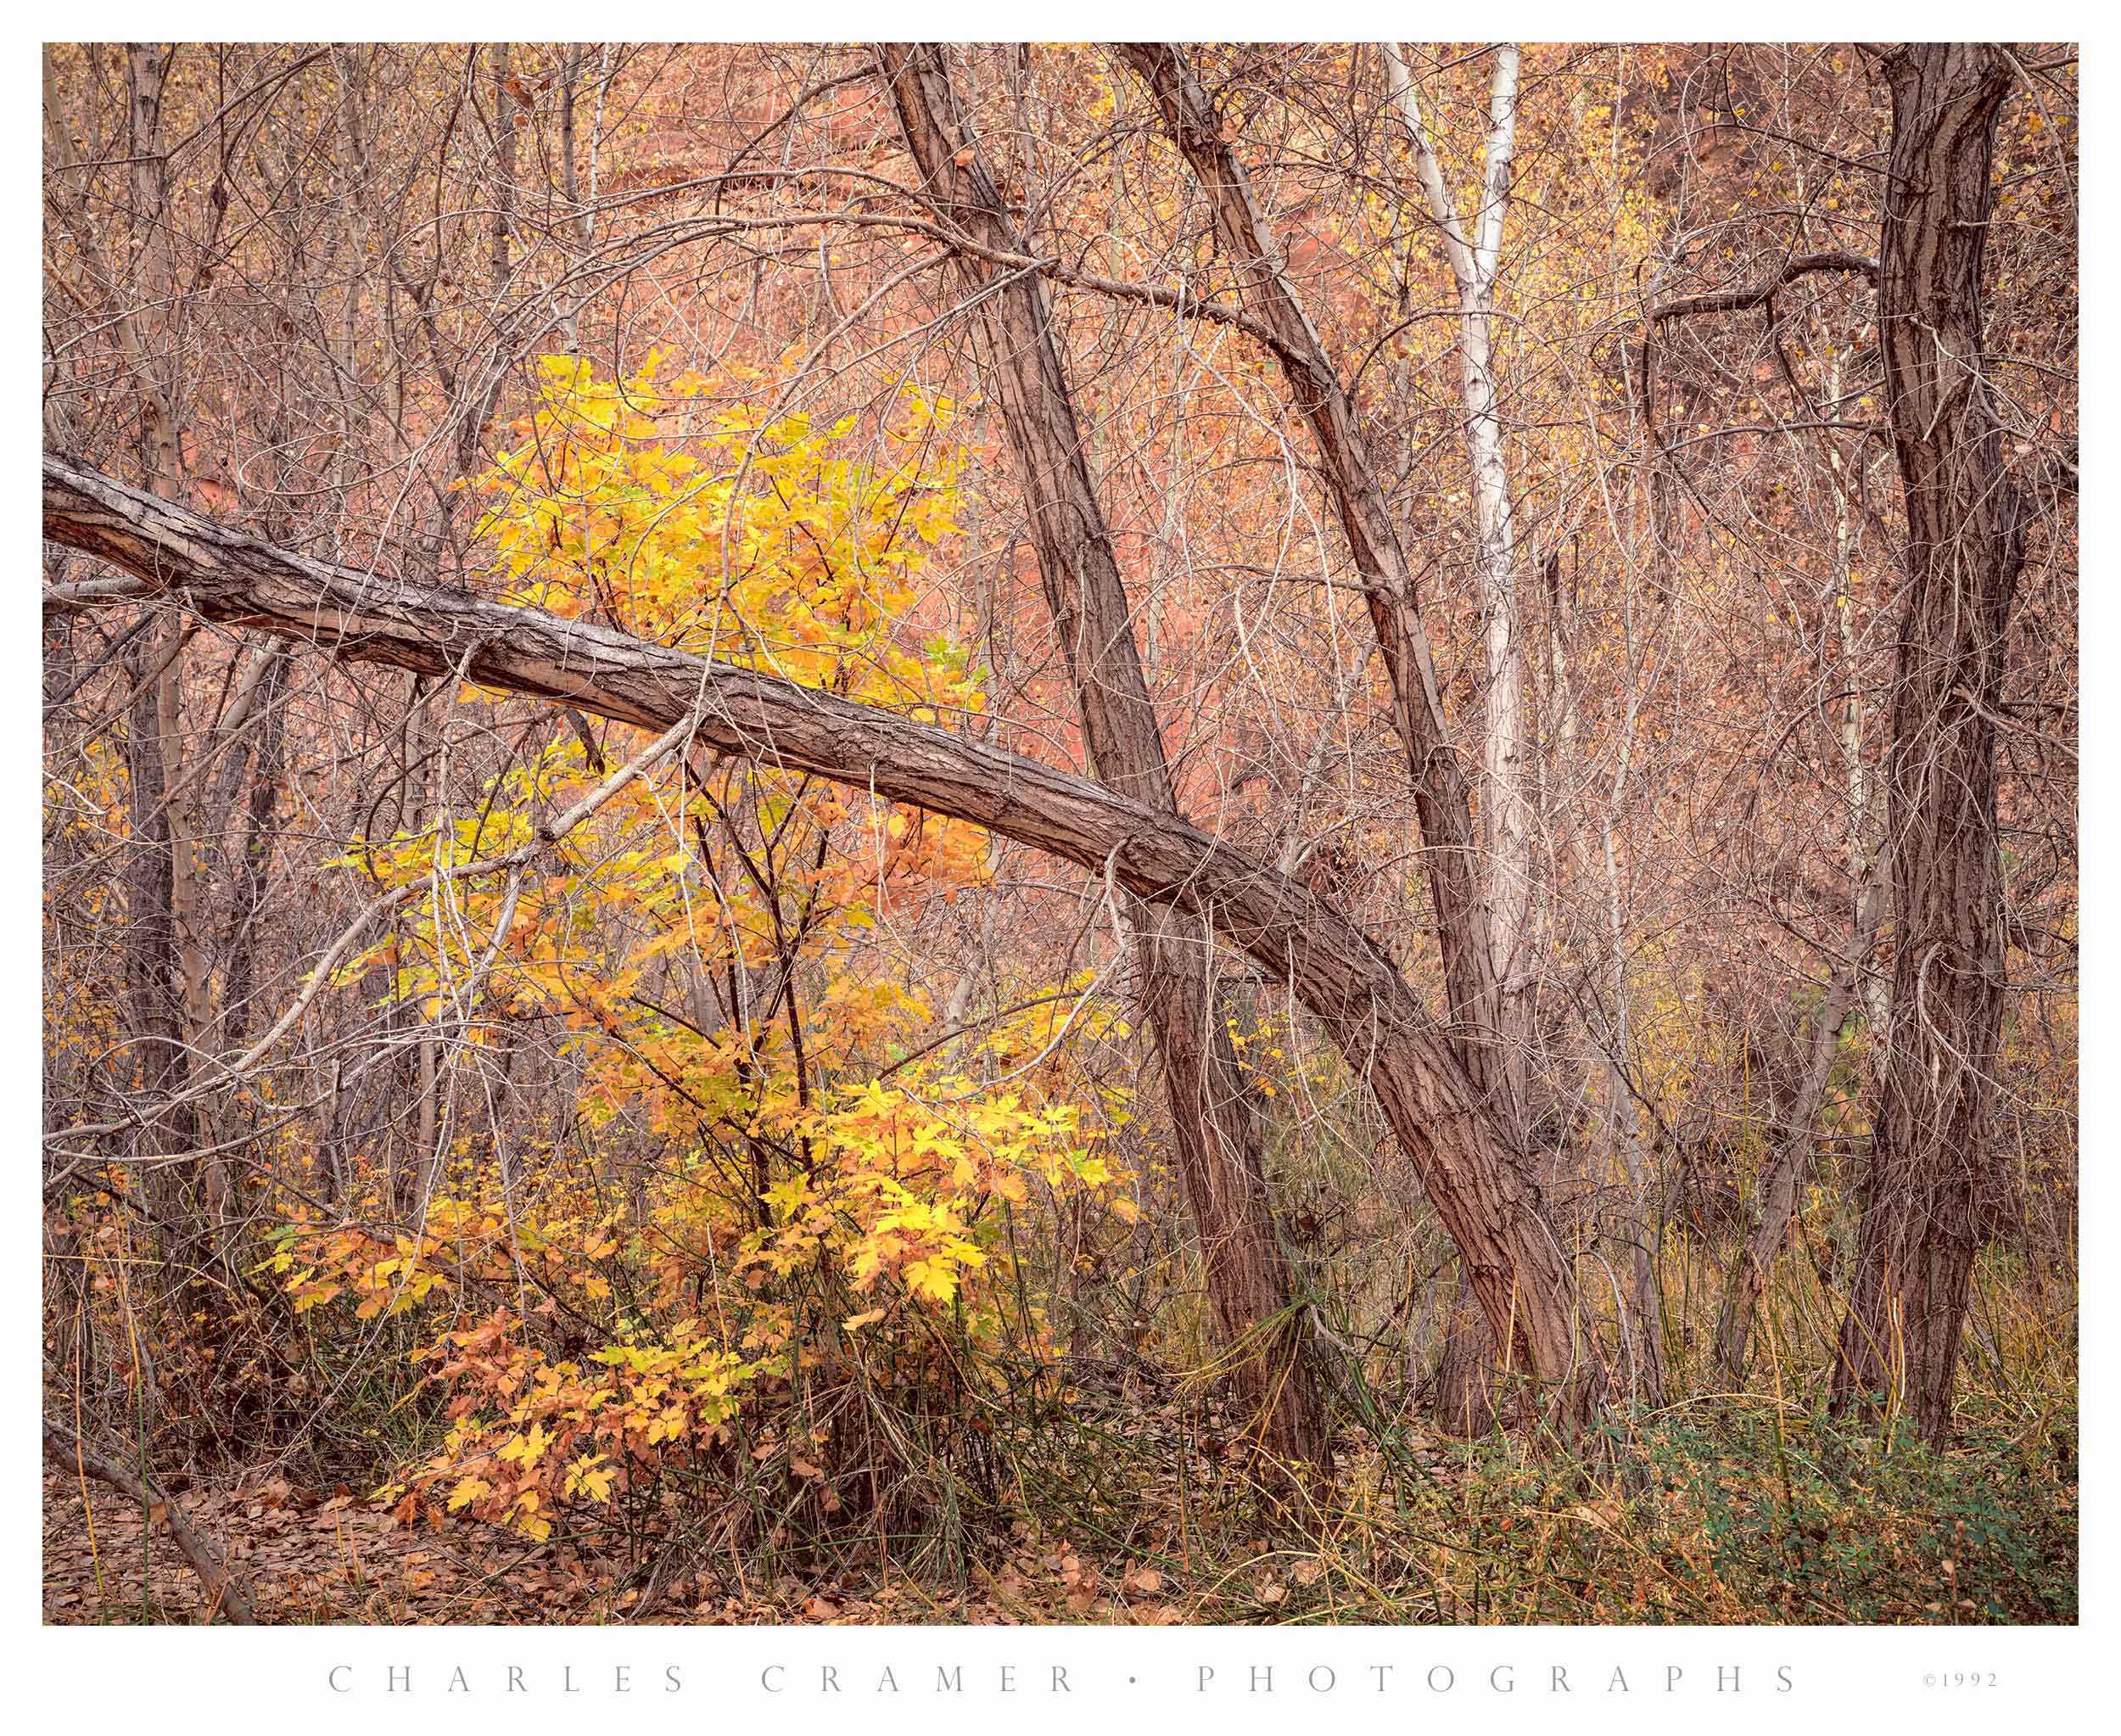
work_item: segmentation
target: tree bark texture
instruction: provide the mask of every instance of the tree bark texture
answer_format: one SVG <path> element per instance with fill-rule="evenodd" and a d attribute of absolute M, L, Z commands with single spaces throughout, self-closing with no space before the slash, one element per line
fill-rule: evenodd
<path fill-rule="evenodd" d="M 1072 862 L 1140 898 L 1202 920 L 1296 994 L 1369 1084 L 1458 1251 L 1512 1369 L 1535 1380 L 1557 1422 L 1578 1427 L 1600 1398 L 1598 1369 L 1579 1353 L 1574 1266 L 1547 1222 L 1528 1164 L 1503 1132 L 1444 1035 L 1378 945 L 1299 883 L 1178 818 L 1035 760 L 830 694 L 638 640 L 606 627 L 280 551 L 49 453 L 42 465 L 44 535 L 136 574 L 140 595 L 164 594 L 207 620 L 288 639 L 342 658 L 411 669 L 561 703 L 660 733 L 685 723 L 708 746 L 969 821 Z"/>
<path fill-rule="evenodd" d="M 1393 692 L 1393 717 L 1412 778 L 1454 1045 L 1513 1145 L 1522 1150 L 1528 1120 L 1524 1061 L 1529 1044 L 1530 997 L 1510 1000 L 1496 938 L 1509 932 L 1511 957 L 1521 953 L 1525 931 L 1496 911 L 1494 897 L 1529 893 L 1529 873 L 1491 854 L 1498 843 L 1507 854 L 1529 818 L 1508 793 L 1522 771 L 1523 665 L 1514 638 L 1514 550 L 1495 403 L 1491 350 L 1482 335 L 1465 357 L 1469 456 L 1491 493 L 1481 501 L 1480 524 L 1486 573 L 1509 583 L 1510 593 L 1489 616 L 1483 649 L 1501 675 L 1488 686 L 1490 712 L 1515 723 L 1491 737 L 1505 793 L 1483 808 L 1488 824 L 1476 826 L 1470 780 L 1444 712 L 1415 577 L 1357 417 L 1321 339 L 1301 304 L 1242 165 L 1222 134 L 1220 118 L 1187 58 L 1174 44 L 1120 44 L 1116 48 L 1156 98 L 1168 132 L 1204 195 L 1219 246 L 1239 271 L 1238 294 L 1256 325 L 1267 333 L 1313 440 L 1358 574 Z M 1463 1293 L 1452 1312 L 1435 1387 L 1438 1425 L 1462 1435 L 1483 1432 L 1495 1422 L 1493 1370 L 1499 1358 Z M 1510 151 L 1497 146 L 1475 241 L 1458 233 L 1475 305 L 1485 308 L 1498 248 Z M 1498 79 L 1491 144 L 1514 138 L 1514 76 Z M 1487 288 L 1479 283 L 1483 249 L 1489 266 Z"/>
<path fill-rule="evenodd" d="M 1978 1240 L 1978 1197 L 1987 1164 L 2005 983 L 2003 914 L 1994 748 L 2011 609 L 2023 557 L 2026 506 L 2006 470 L 2002 432 L 1984 371 L 1980 280 L 1986 231 L 1994 207 L 1991 160 L 2000 112 L 2012 82 L 2008 58 L 1991 44 L 1897 48 L 1884 60 L 1894 111 L 1879 272 L 1878 317 L 1892 432 L 1902 478 L 1908 529 L 1907 600 L 1900 624 L 1884 792 L 1893 967 L 1889 1041 L 1862 1205 L 1853 1290 L 1840 1337 L 1833 1396 L 1838 1408 L 1865 1408 L 1878 1397 L 1904 1406 L 1924 1436 L 1941 1445 L 1950 1435 L 1954 1371 Z"/>
<path fill-rule="evenodd" d="M 1452 1033 L 1472 1077 L 1510 1120 L 1500 1060 L 1491 1037 L 1501 1020 L 1469 778 L 1446 720 L 1413 570 L 1368 457 L 1362 429 L 1320 338 L 1297 297 L 1243 168 L 1222 134 L 1219 117 L 1185 55 L 1172 44 L 1119 44 L 1115 51 L 1137 71 L 1159 104 L 1167 132 L 1202 191 L 1220 247 L 1237 271 L 1239 297 L 1253 320 L 1268 333 L 1298 409 L 1307 422 L 1364 593 L 1394 695 L 1394 722 L 1407 758 L 1438 932 Z"/>
<path fill-rule="evenodd" d="M 1491 1011 L 1492 1083 L 1511 1132 L 1523 1144 L 1535 1118 L 1529 1085 L 1534 1011 L 1531 966 L 1533 865 L 1524 659 L 1519 634 L 1518 577 L 1513 505 L 1503 444 L 1492 315 L 1516 134 L 1519 50 L 1510 43 L 1497 48 L 1478 207 L 1469 229 L 1462 217 L 1425 132 L 1411 73 L 1396 44 L 1382 45 L 1391 94 L 1407 132 L 1429 213 L 1440 232 L 1460 305 L 1457 329 L 1466 448 L 1477 521 L 1475 580 L 1482 619 L 1483 670 L 1479 882 L 1485 905 L 1490 984 L 1467 984 L 1466 994 Z M 1491 1349 L 1463 1280 L 1435 1375 L 1435 1413 L 1441 1426 L 1462 1436 L 1486 1433 L 1495 1423 Z"/>
<path fill-rule="evenodd" d="M 1139 905 L 1130 913 L 1136 950 L 1136 994 L 1163 1068 L 1180 1175 L 1200 1243 L 1206 1289 L 1237 1393 L 1263 1444 L 1283 1458 L 1318 1462 L 1328 1452 L 1323 1415 L 1293 1298 L 1291 1274 L 1277 1234 L 1254 1117 L 1210 977 L 1213 934 L 1202 922 L 1172 909 Z M 975 316 L 1024 500 L 1046 603 L 1066 661 L 1094 775 L 1110 788 L 1169 815 L 1179 812 L 1157 718 L 1139 654 L 1127 590 L 1088 464 L 1043 280 L 960 255 L 960 272 L 977 298 Z M 940 48 L 888 44 L 877 53 L 927 201 L 941 222 L 959 227 L 992 249 L 1028 253 L 956 101 Z"/>

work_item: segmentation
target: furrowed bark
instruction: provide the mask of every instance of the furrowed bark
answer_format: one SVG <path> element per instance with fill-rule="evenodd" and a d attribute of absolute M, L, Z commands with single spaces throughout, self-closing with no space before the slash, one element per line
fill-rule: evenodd
<path fill-rule="evenodd" d="M 1027 758 L 824 692 L 632 638 L 608 628 L 279 551 L 49 453 L 42 465 L 45 535 L 123 568 L 203 619 L 299 642 L 344 658 L 445 675 L 661 732 L 687 722 L 708 747 L 965 820 L 1072 862 L 1143 899 L 1200 918 L 1292 989 L 1368 1083 L 1454 1242 L 1514 1369 L 1538 1383 L 1555 1422 L 1572 1431 L 1587 1420 L 1599 1393 L 1596 1370 L 1577 1355 L 1573 1267 L 1545 1220 L 1532 1179 L 1435 1022 L 1375 943 L 1296 882 L 1181 820 Z"/>
<path fill-rule="evenodd" d="M 1178 1168 L 1200 1242 L 1206 1288 L 1237 1392 L 1265 1447 L 1283 1458 L 1318 1463 L 1329 1454 L 1324 1418 L 1273 1214 L 1255 1121 L 1210 976 L 1213 936 L 1203 923 L 1171 909 L 1138 905 L 1130 914 L 1136 949 L 1137 997 L 1163 1067 Z M 960 273 L 974 289 L 1000 286 L 978 300 L 975 316 L 1021 489 L 1047 605 L 1066 663 L 1091 762 L 1101 783 L 1166 815 L 1179 812 L 1156 712 L 1138 650 L 1125 585 L 1088 464 L 1043 280 L 960 255 Z M 894 43 L 877 51 L 905 140 L 935 215 L 995 250 L 1029 253 L 960 115 L 941 50 Z"/>
<path fill-rule="evenodd" d="M 2006 469 L 2002 431 L 1984 366 L 1981 281 L 1985 236 L 1994 207 L 1992 158 L 2000 113 L 2012 85 L 2009 58 L 1991 44 L 1898 48 L 1884 59 L 1894 115 L 1878 278 L 1878 319 L 1889 413 L 1908 521 L 1908 596 L 1899 636 L 1885 788 L 1894 961 L 1889 1044 L 1858 1236 L 1854 1285 L 1840 1337 L 1833 1392 L 1837 1408 L 1866 1408 L 1877 1397 L 1903 1403 L 1923 1435 L 1940 1446 L 1950 1438 L 1955 1367 L 1979 1240 L 1978 1198 L 1986 1172 L 2006 978 L 1995 749 L 2010 615 L 2023 556 L 2027 504 Z"/>
<path fill-rule="evenodd" d="M 1243 169 L 1221 134 L 1219 119 L 1187 59 L 1173 44 L 1118 44 L 1114 51 L 1136 70 L 1160 104 L 1167 130 L 1206 198 L 1219 244 L 1239 272 L 1239 292 L 1247 313 L 1269 333 L 1297 407 L 1311 428 L 1324 473 L 1366 592 L 1366 604 L 1384 656 L 1394 698 L 1394 722 L 1408 760 L 1440 939 L 1453 1033 L 1470 1071 L 1485 1090 L 1501 1092 L 1500 1070 L 1486 1035 L 1496 1028 L 1496 986 L 1468 778 L 1446 720 L 1413 574 L 1355 416 L 1318 334 L 1296 296 Z"/>
<path fill-rule="evenodd" d="M 1358 574 L 1393 692 L 1395 725 L 1408 763 L 1436 924 L 1452 1039 L 1469 1073 L 1495 1111 L 1508 1141 L 1521 1151 L 1525 1128 L 1521 1042 L 1514 1041 L 1496 943 L 1497 925 L 1468 776 L 1443 709 L 1414 574 L 1381 485 L 1370 466 L 1362 429 L 1323 342 L 1299 300 L 1240 163 L 1222 135 L 1220 119 L 1184 52 L 1171 43 L 1115 45 L 1157 100 L 1167 132 L 1206 199 L 1219 246 L 1239 271 L 1239 294 L 1250 318 L 1269 333 L 1297 407 L 1307 420 Z M 1442 1425 L 1464 1433 L 1480 1432 L 1493 1420 L 1488 1373 L 1498 1358 L 1480 1336 L 1478 1316 L 1458 1308 L 1437 1377 L 1437 1414 Z M 1488 647 L 1507 673 L 1500 703 L 1521 711 L 1521 669 L 1503 615 Z M 1475 465 L 1500 459 L 1499 443 L 1484 445 L 1485 422 L 1471 433 Z M 1493 236 L 1480 240 L 1499 246 L 1499 206 Z M 1498 553 L 1502 542 L 1484 536 L 1484 547 Z"/>

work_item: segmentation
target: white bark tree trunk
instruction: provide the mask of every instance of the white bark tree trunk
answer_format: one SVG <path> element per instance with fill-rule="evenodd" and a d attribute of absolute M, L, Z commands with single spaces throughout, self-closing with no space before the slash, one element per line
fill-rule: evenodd
<path fill-rule="evenodd" d="M 1505 1121 L 1521 1140 L 1530 1124 L 1529 1063 L 1531 1039 L 1533 833 L 1515 531 L 1494 344 L 1494 300 L 1514 152 L 1520 53 L 1514 44 L 1496 50 L 1480 199 L 1469 232 L 1462 218 L 1425 131 L 1411 72 L 1397 44 L 1384 45 L 1395 106 L 1408 134 L 1426 205 L 1442 237 L 1458 295 L 1462 401 L 1477 535 L 1475 575 L 1483 626 L 1482 781 L 1478 819 L 1482 858 L 1479 878 L 1497 994 L 1496 1043 Z"/>
<path fill-rule="evenodd" d="M 1462 405 L 1477 536 L 1475 576 L 1483 630 L 1482 731 L 1476 882 L 1489 956 L 1492 1028 L 1478 1034 L 1494 1053 L 1491 1078 L 1500 1117 L 1521 1146 L 1532 1123 L 1529 1065 L 1532 1044 L 1532 809 L 1528 799 L 1525 674 L 1519 628 L 1518 575 L 1512 501 L 1503 441 L 1492 315 L 1514 149 L 1519 55 L 1514 44 L 1497 49 L 1478 210 L 1469 233 L 1427 135 L 1411 72 L 1398 44 L 1384 44 L 1393 103 L 1408 136 L 1427 210 L 1440 232 L 1458 295 Z M 1437 1411 L 1443 1425 L 1467 1435 L 1484 1432 L 1494 1418 L 1486 1366 L 1492 1358 L 1463 1281 L 1437 1376 Z"/>

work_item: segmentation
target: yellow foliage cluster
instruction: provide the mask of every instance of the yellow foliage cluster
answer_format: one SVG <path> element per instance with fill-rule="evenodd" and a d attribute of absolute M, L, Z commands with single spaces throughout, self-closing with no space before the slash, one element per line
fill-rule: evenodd
<path fill-rule="evenodd" d="M 775 413 L 752 401 L 719 402 L 708 379 L 688 371 L 663 380 L 654 355 L 629 378 L 600 380 L 589 362 L 564 356 L 543 359 L 534 409 L 515 425 L 524 440 L 473 485 L 492 500 L 479 529 L 502 559 L 512 597 L 567 616 L 593 615 L 632 633 L 936 720 L 982 708 L 980 683 L 946 636 L 915 635 L 918 580 L 938 543 L 956 531 L 963 457 L 944 438 L 954 406 L 904 385 L 888 418 L 859 443 L 860 457 L 841 455 L 859 426 L 852 415 L 820 426 L 805 413 Z"/>
<path fill-rule="evenodd" d="M 447 1315 L 422 1357 L 447 1398 L 449 1431 L 438 1449 L 387 1491 L 404 1515 L 467 1513 L 544 1537 L 561 1510 L 605 1508 L 678 1464 L 711 1470 L 742 1398 L 771 1407 L 820 1372 L 859 1364 L 882 1380 L 975 1379 L 1004 1348 L 1044 1356 L 1044 1321 L 1015 1279 L 1010 1214 L 1069 1194 L 1134 1212 L 1099 1141 L 1125 1106 L 1108 1093 L 1080 1101 L 1052 1061 L 1063 1039 L 1116 1027 L 1083 979 L 1042 994 L 965 1042 L 935 1039 L 926 1000 L 857 963 L 897 900 L 949 895 L 986 873 L 985 835 L 761 766 L 669 764 L 632 783 L 509 884 L 474 867 L 518 848 L 603 777 L 588 743 L 553 729 L 490 781 L 475 809 L 418 831 L 355 842 L 340 862 L 383 888 L 417 888 L 392 931 L 340 971 L 480 1040 L 488 1024 L 516 1016 L 560 1022 L 584 1069 L 577 1135 L 590 1144 L 579 1182 L 557 1150 L 544 1155 L 533 1213 L 467 1155 L 435 1184 L 417 1235 L 291 1219 L 270 1263 L 300 1310 L 351 1302 L 359 1318 Z M 905 390 L 853 459 L 840 455 L 855 427 L 719 400 L 697 375 L 603 379 L 573 358 L 549 358 L 520 445 L 475 484 L 489 501 L 480 529 L 523 599 L 937 721 L 980 710 L 982 674 L 944 633 L 921 629 L 920 576 L 955 524 L 960 458 L 943 440 L 950 406 Z M 617 1212 L 599 1203 L 594 1179 L 621 1164 L 649 1179 Z M 571 1320 L 558 1357 L 540 1344 Z"/>
<path fill-rule="evenodd" d="M 662 1331 L 639 1330 L 583 1360 L 552 1360 L 524 1342 L 516 1321 L 499 1310 L 473 1326 L 449 1333 L 425 1354 L 455 1394 L 450 1406 L 451 1425 L 439 1450 L 382 1494 L 408 1522 L 422 1511 L 457 1513 L 506 1524 L 540 1541 L 551 1536 L 556 1512 L 570 1506 L 600 1506 L 675 1458 L 692 1459 L 728 1442 L 724 1425 L 736 1413 L 738 1392 L 758 1370 L 714 1345 L 697 1320 L 680 1320 Z"/>

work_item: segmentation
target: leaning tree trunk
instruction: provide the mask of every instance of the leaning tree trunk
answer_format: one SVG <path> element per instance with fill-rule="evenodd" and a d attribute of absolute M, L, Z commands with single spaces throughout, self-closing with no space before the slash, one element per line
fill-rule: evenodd
<path fill-rule="evenodd" d="M 1322 473 L 1344 529 L 1391 685 L 1394 720 L 1411 778 L 1455 1047 L 1514 1151 L 1524 1150 L 1522 1042 L 1514 1041 L 1490 897 L 1497 882 L 1480 871 L 1491 842 L 1476 826 L 1468 772 L 1444 712 L 1415 574 L 1384 490 L 1369 461 L 1363 431 L 1322 340 L 1299 299 L 1240 162 L 1223 135 L 1220 117 L 1184 51 L 1168 42 L 1115 45 L 1156 99 L 1167 132 L 1205 198 L 1219 246 L 1238 269 L 1238 294 L 1271 344 L 1314 440 Z M 1438 1424 L 1460 1433 L 1482 1432 L 1495 1419 L 1493 1371 L 1508 1362 L 1478 1330 L 1487 1308 L 1470 1308 L 1463 1287 L 1449 1322 L 1436 1386 Z M 1468 381 L 1469 457 L 1486 479 L 1501 488 L 1482 512 L 1484 557 L 1512 561 L 1503 512 L 1507 501 L 1490 356 L 1484 348 Z M 1495 180 L 1484 186 L 1483 221 L 1463 262 L 1478 304 L 1486 306 L 1500 232 L 1509 152 L 1497 147 Z M 1521 720 L 1521 664 L 1508 630 L 1486 642 L 1504 675 L 1498 703 Z M 1498 86 L 1495 108 L 1509 120 L 1490 141 L 1514 137 L 1514 59 Z M 1486 249 L 1488 287 L 1479 285 L 1480 248 Z M 1514 594 L 1496 619 L 1506 627 L 1514 617 Z"/>
<path fill-rule="evenodd" d="M 1760 1302 L 1796 1219 L 1799 1197 L 1810 1173 L 1818 1117 L 1824 1105 L 1844 1027 L 1856 1002 L 1866 957 L 1876 938 L 1876 899 L 1868 887 L 1859 893 L 1859 909 L 1842 955 L 1833 965 L 1812 1028 L 1810 1048 L 1794 1100 L 1781 1117 L 1775 1149 L 1761 1175 L 1756 1212 L 1734 1278 L 1720 1313 L 1715 1349 L 1717 1364 L 1733 1387 L 1743 1386 Z"/>
<path fill-rule="evenodd" d="M 1894 110 L 1880 266 L 1878 319 L 1893 435 L 1902 476 L 1909 537 L 1907 601 L 1900 631 L 1885 792 L 1894 957 L 1890 1033 L 1858 1237 L 1854 1286 L 1840 1336 L 1833 1394 L 1838 1409 L 1866 1408 L 1881 1398 L 1904 1403 L 1924 1436 L 1941 1444 L 1950 1435 L 1954 1371 L 1978 1242 L 1977 1199 L 1986 1166 L 2004 988 L 2004 940 L 1994 751 L 2009 619 L 2023 552 L 2024 503 L 2006 472 L 2001 430 L 1984 368 L 1980 284 L 1985 236 L 1994 208 L 1991 159 L 2000 111 L 2012 83 L 2007 57 L 1992 45 L 1950 44 L 1898 48 L 1884 59 Z"/>
<path fill-rule="evenodd" d="M 1137 905 L 1133 912 L 1138 998 L 1163 1069 L 1180 1176 L 1200 1237 L 1206 1291 L 1237 1395 L 1263 1445 L 1281 1458 L 1316 1462 L 1327 1456 L 1326 1433 L 1288 1266 L 1276 1230 L 1253 1112 L 1210 977 L 1213 937 L 1205 924 L 1168 909 Z M 1112 789 L 1168 815 L 1179 812 L 1157 720 L 1138 651 L 1126 587 L 1091 477 L 1042 281 L 960 256 L 961 272 L 974 289 L 987 365 L 1019 477 L 1047 604 L 1066 660 L 1095 776 Z M 938 217 L 997 249 L 1027 253 L 958 104 L 939 49 L 891 44 L 878 53 L 926 199 Z"/>
<path fill-rule="evenodd" d="M 1502 1102 L 1501 1063 L 1491 1036 L 1499 1024 L 1497 987 L 1478 869 L 1480 855 L 1466 764 L 1446 718 L 1416 575 L 1368 455 L 1364 434 L 1318 332 L 1301 304 L 1240 164 L 1222 134 L 1220 119 L 1186 56 L 1174 44 L 1118 44 L 1115 51 L 1134 69 L 1159 103 L 1167 131 L 1206 198 L 1219 245 L 1238 270 L 1238 295 L 1271 339 L 1295 404 L 1312 431 L 1321 470 L 1347 540 L 1392 690 L 1394 725 L 1407 760 L 1424 848 L 1422 864 L 1435 916 L 1452 1038 L 1490 1102 Z"/>
<path fill-rule="evenodd" d="M 1549 1419 L 1568 1433 L 1581 1432 L 1603 1400 L 1602 1371 L 1578 1343 L 1575 1269 L 1545 1215 L 1527 1162 L 1502 1131 L 1450 1044 L 1378 944 L 1288 876 L 1177 818 L 1027 758 L 825 692 L 651 643 L 611 629 L 279 551 L 51 453 L 42 462 L 44 535 L 120 566 L 137 583 L 47 589 L 47 609 L 164 593 L 204 618 L 360 661 L 445 675 L 664 732 L 680 729 L 730 757 L 753 757 L 982 826 L 1104 876 L 1137 897 L 1206 921 L 1312 1011 L 1373 1092 L 1467 1268 L 1509 1367 L 1530 1379 Z M 254 1067 L 302 1015 L 299 1000 L 247 1056 L 219 1069 L 231 1081 Z M 396 908 L 383 899 L 363 922 Z"/>
<path fill-rule="evenodd" d="M 166 1489 L 143 1468 L 135 1469 L 91 1446 L 71 1429 L 48 1418 L 42 1420 L 44 1455 L 62 1472 L 81 1477 L 92 1476 L 137 1502 L 151 1515 L 159 1509 L 179 1549 L 199 1577 L 206 1596 L 202 1618 L 209 1622 L 217 1611 L 232 1625 L 255 1625 L 256 1617 L 249 1591 L 209 1538 L 189 1522 L 181 1507 Z"/>

